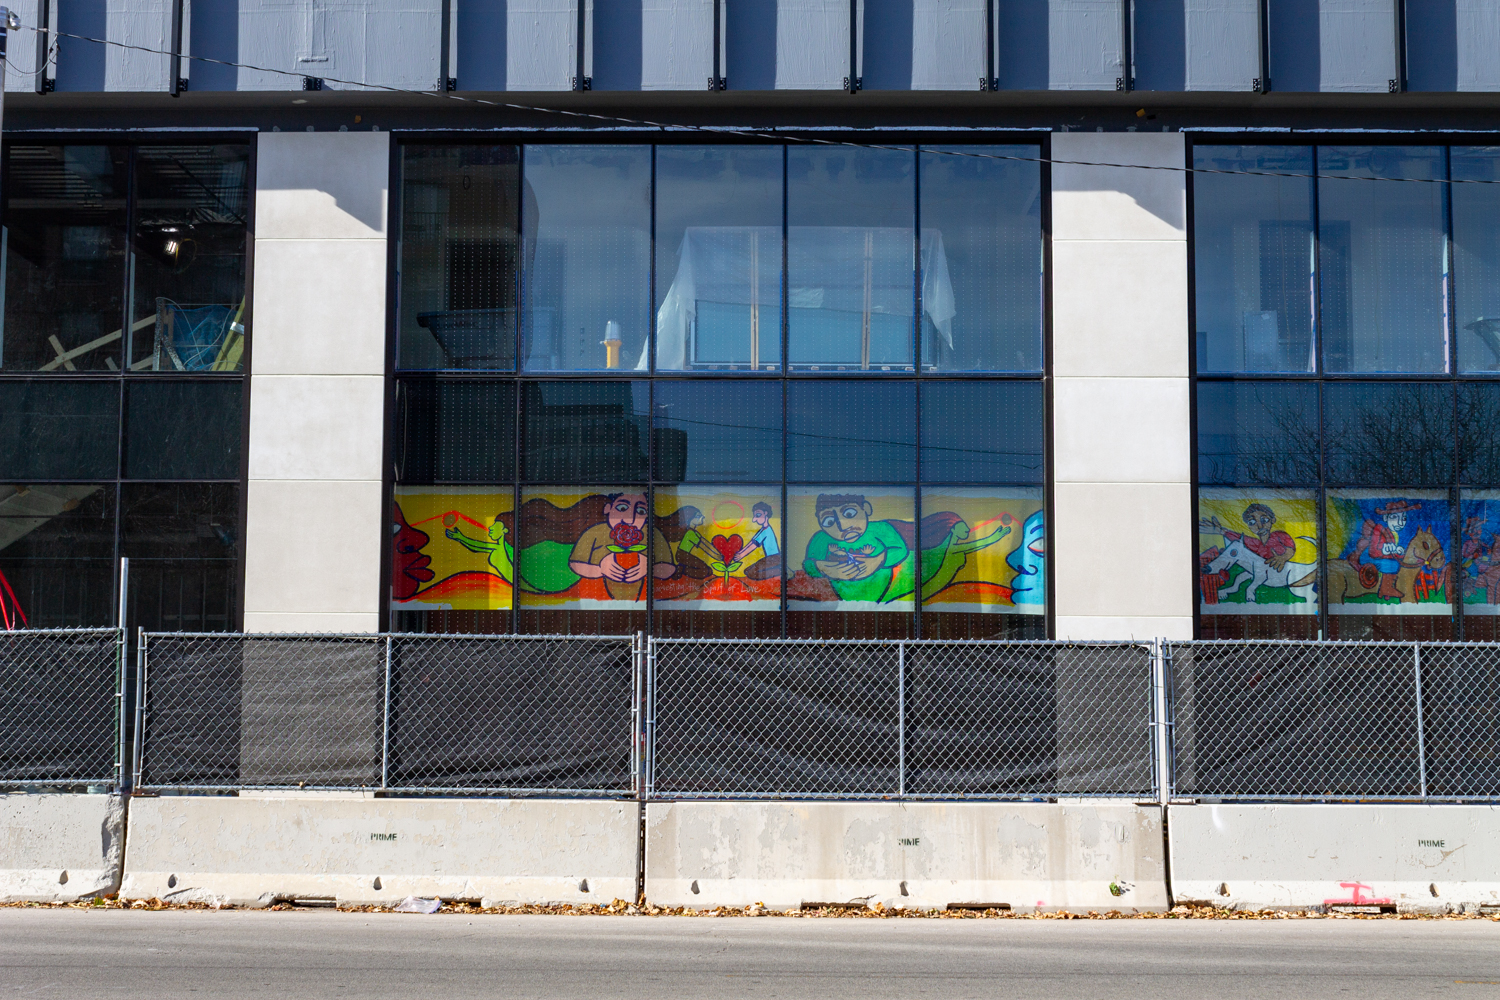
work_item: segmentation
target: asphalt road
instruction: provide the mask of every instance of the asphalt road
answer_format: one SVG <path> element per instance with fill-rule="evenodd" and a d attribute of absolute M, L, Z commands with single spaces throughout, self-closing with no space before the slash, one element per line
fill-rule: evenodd
<path fill-rule="evenodd" d="M 0 1000 L 13 997 L 208 998 L 212 997 L 385 998 L 782 998 L 985 997 L 1213 998 L 1346 996 L 1367 998 L 1444 996 L 1500 999 L 1500 923 L 1388 921 L 938 921 L 356 914 L 329 912 L 57 911 L 0 909 Z"/>

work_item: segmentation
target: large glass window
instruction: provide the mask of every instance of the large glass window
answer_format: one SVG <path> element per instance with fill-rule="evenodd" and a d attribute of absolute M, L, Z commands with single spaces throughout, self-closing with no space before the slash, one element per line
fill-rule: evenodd
<path fill-rule="evenodd" d="M 651 210 L 652 148 L 647 146 L 598 146 L 536 145 L 524 148 L 522 223 L 524 264 L 523 315 L 524 368 L 534 371 L 608 370 L 633 367 L 649 341 L 651 301 Z"/>
<path fill-rule="evenodd" d="M 1022 146 L 923 148 L 920 158 L 922 353 L 924 367 L 944 371 L 1034 371 L 1041 368 L 1043 283 L 1041 230 L 1042 174 L 1036 147 Z"/>
<path fill-rule="evenodd" d="M 1495 634 L 1488 576 L 1497 457 L 1490 443 L 1500 387 L 1480 379 L 1499 369 L 1500 343 L 1490 351 L 1497 206 L 1487 181 L 1496 176 L 1492 149 L 1393 144 L 1350 146 L 1240 146 L 1202 143 L 1194 151 L 1194 163 L 1213 172 L 1194 175 L 1200 590 L 1200 633 L 1216 637 L 1487 638 Z"/>
<path fill-rule="evenodd" d="M 404 150 L 401 259 L 400 367 L 407 369 L 514 369 L 519 263 L 520 176 L 519 149 L 513 146 L 413 147 Z"/>
<path fill-rule="evenodd" d="M 127 625 L 157 630 L 224 630 L 238 627 L 250 148 L 243 143 L 96 145 L 11 143 L 6 148 L 3 223 L 0 227 L 4 298 L 0 322 L 0 545 L 0 627 L 101 626 L 116 622 L 120 557 L 131 559 Z"/>
<path fill-rule="evenodd" d="M 783 147 L 722 146 L 658 148 L 656 174 L 657 369 L 687 370 L 776 371 L 781 367 L 781 296 L 783 196 Z M 636 367 L 646 369 L 649 360 L 643 353 Z"/>
<path fill-rule="evenodd" d="M 1040 149 L 1036 145 L 870 149 L 725 143 L 684 145 L 407 146 L 402 153 L 404 193 L 392 536 L 391 627 L 416 631 L 594 633 L 737 637 L 1039 637 L 1045 634 L 1046 554 L 1044 515 Z M 520 345 L 512 368 L 499 344 L 510 336 Z M 507 328 L 512 289 L 522 318 Z"/>
<path fill-rule="evenodd" d="M 915 151 L 853 148 L 790 147 L 787 166 L 789 364 L 808 371 L 913 371 L 913 360 L 915 179 Z"/>

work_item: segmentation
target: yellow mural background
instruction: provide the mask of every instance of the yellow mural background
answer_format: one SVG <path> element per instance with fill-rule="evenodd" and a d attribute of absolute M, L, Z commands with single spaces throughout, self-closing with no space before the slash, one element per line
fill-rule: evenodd
<path fill-rule="evenodd" d="M 505 610 L 513 605 L 513 573 L 503 577 L 488 553 L 472 551 L 445 534 L 450 527 L 473 539 L 488 543 L 490 529 L 498 514 L 511 514 L 514 500 L 510 488 L 480 487 L 435 487 L 397 486 L 393 502 L 400 507 L 407 524 L 429 536 L 420 552 L 429 558 L 433 577 L 409 601 L 392 600 L 393 610 Z M 504 540 L 514 546 L 514 533 L 508 531 Z M 512 562 L 501 555 L 494 561 L 503 565 Z"/>

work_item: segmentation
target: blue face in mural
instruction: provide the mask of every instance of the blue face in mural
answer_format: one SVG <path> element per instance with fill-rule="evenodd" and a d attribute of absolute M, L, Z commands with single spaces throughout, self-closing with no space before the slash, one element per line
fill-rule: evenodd
<path fill-rule="evenodd" d="M 1026 604 L 1042 605 L 1046 602 L 1044 519 L 1043 511 L 1035 511 L 1024 522 L 1021 544 L 1007 557 L 1007 563 L 1018 573 L 1012 582 L 1012 602 L 1017 605 Z"/>

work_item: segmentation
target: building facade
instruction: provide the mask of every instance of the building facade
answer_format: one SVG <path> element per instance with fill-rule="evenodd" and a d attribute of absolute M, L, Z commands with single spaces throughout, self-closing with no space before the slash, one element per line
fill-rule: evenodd
<path fill-rule="evenodd" d="M 111 624 L 120 601 L 119 559 L 129 557 L 128 620 L 151 630 L 534 633 L 749 637 L 1496 639 L 1500 602 L 1500 241 L 1500 4 L 1422 0 L 655 0 L 364 0 L 357 2 L 34 0 L 11 35 L 5 94 L 0 362 L 0 608 L 7 628 Z"/>

